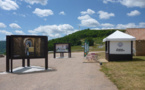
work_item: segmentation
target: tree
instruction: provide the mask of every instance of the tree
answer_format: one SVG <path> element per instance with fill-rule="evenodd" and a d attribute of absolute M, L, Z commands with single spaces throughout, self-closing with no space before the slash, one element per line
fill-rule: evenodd
<path fill-rule="evenodd" d="M 93 38 L 89 37 L 86 39 L 89 43 L 89 46 L 94 46 L 94 42 Z"/>

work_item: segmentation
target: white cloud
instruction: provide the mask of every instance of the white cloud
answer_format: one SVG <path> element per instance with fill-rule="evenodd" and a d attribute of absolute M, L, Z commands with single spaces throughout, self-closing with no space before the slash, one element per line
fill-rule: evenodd
<path fill-rule="evenodd" d="M 29 33 L 34 34 L 39 33 L 34 30 L 28 30 Z"/>
<path fill-rule="evenodd" d="M 96 12 L 90 9 L 87 9 L 87 11 L 82 11 L 81 13 L 82 15 L 89 14 L 91 15 L 95 13 Z"/>
<path fill-rule="evenodd" d="M 104 23 L 100 25 L 103 27 L 114 27 L 114 25 L 109 23 Z"/>
<path fill-rule="evenodd" d="M 140 22 L 139 24 L 131 23 L 123 24 L 119 24 L 115 25 L 108 23 L 101 24 L 101 29 L 120 29 L 133 28 L 145 28 L 145 22 Z"/>
<path fill-rule="evenodd" d="M 107 4 L 109 2 L 113 2 L 111 3 L 116 2 L 118 1 L 116 0 L 117 1 L 114 0 L 103 0 L 103 3 Z"/>
<path fill-rule="evenodd" d="M 36 4 L 46 5 L 48 0 L 25 0 L 25 2 L 26 2 L 33 5 L 33 4 L 37 3 Z"/>
<path fill-rule="evenodd" d="M 120 1 L 121 4 L 126 6 L 129 7 L 138 7 L 145 8 L 145 0 L 124 0 Z"/>
<path fill-rule="evenodd" d="M 47 21 L 47 18 L 44 18 L 44 21 Z"/>
<path fill-rule="evenodd" d="M 114 13 L 110 13 L 102 11 L 98 11 L 99 17 L 101 19 L 109 19 L 110 17 L 114 17 L 116 15 Z"/>
<path fill-rule="evenodd" d="M 91 28 L 91 30 L 102 30 L 106 29 L 104 30 L 111 29 L 120 29 L 133 28 L 145 28 L 145 22 L 141 22 L 137 24 L 133 23 L 122 24 L 118 24 L 116 25 L 109 23 L 102 23 L 99 28 L 97 27 L 98 28 L 94 27 L 96 28 Z"/>
<path fill-rule="evenodd" d="M 66 12 L 62 11 L 58 14 L 61 15 L 65 15 L 65 13 Z"/>
<path fill-rule="evenodd" d="M 19 14 L 15 12 L 13 12 L 13 15 L 18 15 L 19 16 L 26 17 L 26 15 L 24 14 Z"/>
<path fill-rule="evenodd" d="M 137 10 L 133 10 L 135 11 L 130 11 L 132 12 L 126 14 L 129 16 L 135 16 L 140 15 L 140 12 Z"/>
<path fill-rule="evenodd" d="M 100 28 L 91 28 L 91 30 L 100 30 Z"/>
<path fill-rule="evenodd" d="M 17 15 L 17 13 L 15 12 L 12 13 L 15 15 Z"/>
<path fill-rule="evenodd" d="M 109 30 L 107 29 L 111 30 L 109 29 L 115 29 L 113 27 L 111 28 L 107 27 L 103 27 L 101 28 L 91 28 L 91 30 Z"/>
<path fill-rule="evenodd" d="M 49 9 L 42 9 L 36 8 L 34 12 L 33 10 L 33 13 L 40 17 L 45 17 L 51 15 L 53 15 L 53 11 Z"/>
<path fill-rule="evenodd" d="M 25 17 L 27 16 L 24 14 L 20 14 L 20 16 Z"/>
<path fill-rule="evenodd" d="M 29 33 L 35 34 L 40 33 L 44 35 L 47 35 L 52 38 L 56 38 L 61 37 L 61 34 L 65 34 L 63 33 L 68 34 L 66 33 L 74 30 L 74 29 L 71 25 L 67 24 L 62 24 L 60 25 L 50 25 L 40 26 L 37 28 L 33 30 L 28 30 Z"/>
<path fill-rule="evenodd" d="M 5 30 L 0 30 L 0 34 L 11 35 L 12 35 L 12 33 Z"/>
<path fill-rule="evenodd" d="M 0 22 L 0 28 L 6 28 L 6 25 L 5 24 Z"/>
<path fill-rule="evenodd" d="M 100 29 L 103 30 L 114 29 L 112 26 L 112 28 L 108 28 L 104 27 Z"/>
<path fill-rule="evenodd" d="M 67 34 L 68 35 L 76 32 L 80 30 L 74 30 L 72 31 L 68 31 Z"/>
<path fill-rule="evenodd" d="M 78 19 L 81 20 L 85 20 L 90 19 L 92 18 L 88 15 L 83 15 L 85 16 L 79 16 Z"/>
<path fill-rule="evenodd" d="M 14 29 L 20 29 L 21 28 L 18 24 L 14 23 L 11 23 L 9 26 Z"/>
<path fill-rule="evenodd" d="M 93 30 L 101 30 L 114 29 L 120 29 L 133 28 L 145 28 L 145 22 L 141 22 L 137 24 L 133 23 L 122 24 L 118 24 L 116 25 L 109 23 L 102 23 L 98 29 L 98 27 L 92 28 L 90 29 Z"/>
<path fill-rule="evenodd" d="M 24 35 L 25 33 L 21 30 L 15 30 L 16 35 L 17 34 Z"/>
<path fill-rule="evenodd" d="M 91 19 L 83 20 L 81 22 L 81 26 L 92 27 L 94 27 L 99 26 L 99 22 L 96 20 L 92 18 Z"/>
<path fill-rule="evenodd" d="M 9 0 L 0 0 L 0 8 L 2 8 L 4 10 L 17 10 L 19 7 L 15 1 Z"/>
<path fill-rule="evenodd" d="M 115 3 L 119 3 L 125 6 L 130 7 L 136 7 L 145 8 L 145 0 L 103 0 L 103 3 L 107 4 L 109 2 Z"/>
<path fill-rule="evenodd" d="M 28 8 L 33 8 L 29 5 L 25 6 Z"/>
<path fill-rule="evenodd" d="M 116 27 L 117 29 L 121 29 L 132 28 L 145 28 L 145 22 L 140 22 L 138 25 L 134 23 L 122 24 L 117 24 Z"/>
<path fill-rule="evenodd" d="M 139 28 L 145 28 L 145 22 L 140 22 L 139 24 Z"/>
<path fill-rule="evenodd" d="M 86 16 L 79 16 L 78 19 L 81 20 L 81 25 L 80 23 L 81 26 L 90 27 L 94 27 L 99 26 L 99 22 L 96 20 L 92 18 L 88 15 L 84 15 Z"/>
<path fill-rule="evenodd" d="M 54 34 L 49 34 L 49 37 L 54 38 L 58 38 L 62 36 L 58 33 Z"/>
<path fill-rule="evenodd" d="M 37 34 L 30 34 L 33 35 L 39 35 Z"/>
<path fill-rule="evenodd" d="M 132 28 L 138 28 L 138 26 L 134 23 L 129 23 L 127 24 L 117 24 L 116 27 L 117 29 L 121 29 Z"/>

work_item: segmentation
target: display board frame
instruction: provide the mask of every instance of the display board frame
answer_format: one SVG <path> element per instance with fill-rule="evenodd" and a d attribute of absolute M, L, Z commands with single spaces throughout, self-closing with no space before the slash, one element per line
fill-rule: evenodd
<path fill-rule="evenodd" d="M 46 36 L 40 36 L 26 35 L 7 35 L 6 38 L 6 72 L 9 72 L 10 70 L 10 65 L 9 67 L 10 61 L 11 59 L 11 73 L 12 71 L 13 63 L 13 59 L 22 59 L 22 66 L 25 67 L 25 59 L 27 59 L 27 66 L 30 66 L 30 59 L 45 58 L 45 69 L 48 69 L 48 45 L 47 47 L 48 43 L 48 37 Z M 38 38 L 42 40 L 43 40 L 43 47 L 45 47 L 45 49 L 43 49 L 43 51 L 39 53 L 43 53 L 39 56 L 34 54 L 33 56 L 26 56 L 14 57 L 14 49 L 15 51 L 14 44 L 15 46 L 14 38 L 24 38 L 22 39 L 27 38 L 34 38 L 34 39 Z M 22 49 L 21 49 L 18 51 L 25 52 L 20 50 L 24 50 L 24 48 L 22 44 Z M 33 48 L 35 52 L 35 47 L 30 49 L 33 51 Z M 21 41 L 19 42 L 23 44 L 23 42 Z M 41 41 L 40 44 L 42 43 Z M 35 44 L 37 44 L 36 42 Z M 40 49 L 42 49 L 41 47 Z"/>
<path fill-rule="evenodd" d="M 60 53 L 60 57 L 64 57 L 64 53 L 68 53 L 68 57 L 71 58 L 71 44 L 69 43 L 54 43 L 54 58 L 56 58 L 56 53 Z M 68 45 L 68 51 L 67 52 L 61 51 L 58 52 L 56 49 L 57 49 L 57 45 Z"/>

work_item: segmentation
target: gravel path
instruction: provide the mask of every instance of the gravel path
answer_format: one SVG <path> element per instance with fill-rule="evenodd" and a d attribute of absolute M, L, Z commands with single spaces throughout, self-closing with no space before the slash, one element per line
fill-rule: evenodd
<path fill-rule="evenodd" d="M 72 53 L 72 58 L 68 58 L 60 59 L 61 58 L 55 59 L 53 58 L 53 54 L 49 54 L 49 68 L 57 69 L 53 71 L 41 72 L 25 74 L 8 74 L 0 75 L 0 90 L 117 90 L 117 88 L 103 73 L 99 71 L 100 67 L 98 63 L 83 63 L 83 53 L 79 52 L 81 53 Z M 44 59 L 33 59 L 35 60 L 31 60 L 31 65 L 36 66 L 43 66 L 44 68 Z M 0 72 L 6 71 L 5 70 L 5 58 L 0 58 Z M 14 68 L 21 66 L 21 60 L 14 60 Z"/>

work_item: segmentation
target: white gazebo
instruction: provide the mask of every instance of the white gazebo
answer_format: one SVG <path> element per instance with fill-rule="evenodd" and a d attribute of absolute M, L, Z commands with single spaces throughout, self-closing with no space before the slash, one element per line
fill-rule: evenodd
<path fill-rule="evenodd" d="M 105 42 L 105 48 L 106 58 L 108 61 L 119 60 L 132 60 L 133 52 L 133 42 L 136 38 L 132 36 L 117 30 L 118 31 L 116 31 L 107 37 L 103 39 L 103 42 Z"/>

